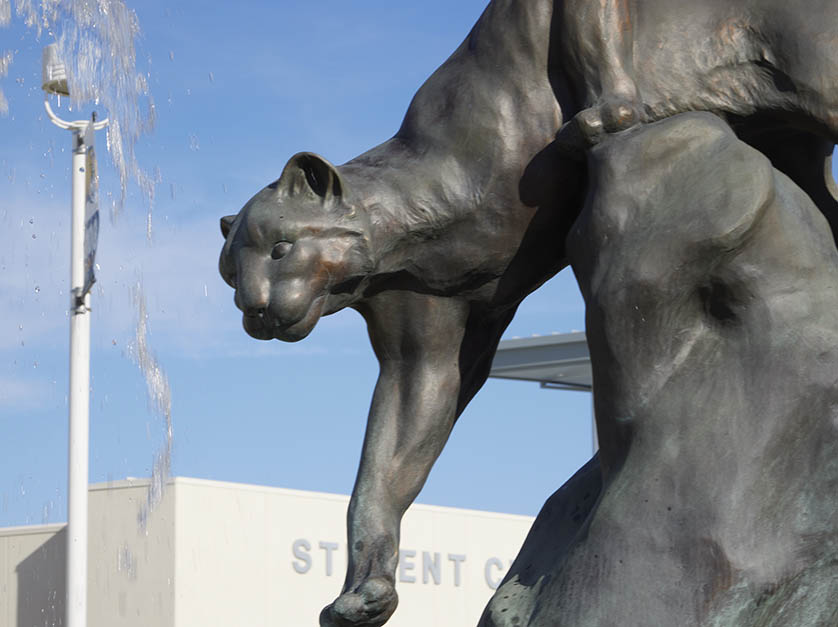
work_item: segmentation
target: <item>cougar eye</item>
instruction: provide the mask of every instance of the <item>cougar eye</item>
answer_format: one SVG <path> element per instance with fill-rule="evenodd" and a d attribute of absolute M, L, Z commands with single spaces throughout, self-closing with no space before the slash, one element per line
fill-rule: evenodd
<path fill-rule="evenodd" d="M 271 251 L 271 259 L 278 260 L 282 258 L 290 252 L 293 246 L 291 242 L 284 241 L 280 241 L 274 245 Z"/>

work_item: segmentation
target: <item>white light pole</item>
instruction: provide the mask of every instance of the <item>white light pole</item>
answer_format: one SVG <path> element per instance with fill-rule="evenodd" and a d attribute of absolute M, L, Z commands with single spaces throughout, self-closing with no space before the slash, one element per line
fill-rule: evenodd
<path fill-rule="evenodd" d="M 87 627 L 88 487 L 89 431 L 90 296 L 89 291 L 94 280 L 93 267 L 98 229 L 98 216 L 94 145 L 94 132 L 107 126 L 107 119 L 97 122 L 94 115 L 90 121 L 64 121 L 53 113 L 48 100 L 50 94 L 69 96 L 65 66 L 60 62 L 56 44 L 44 48 L 43 59 L 43 89 L 45 93 L 44 106 L 51 121 L 60 128 L 72 131 L 72 197 L 70 315 L 69 453 L 68 474 L 68 514 L 66 580 L 66 627 Z"/>

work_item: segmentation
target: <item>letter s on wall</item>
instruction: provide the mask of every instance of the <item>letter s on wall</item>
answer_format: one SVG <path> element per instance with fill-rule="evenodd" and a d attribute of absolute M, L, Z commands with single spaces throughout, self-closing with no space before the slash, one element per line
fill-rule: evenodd
<path fill-rule="evenodd" d="M 293 561 L 293 567 L 296 572 L 300 574 L 305 574 L 310 570 L 312 563 L 312 559 L 309 553 L 311 550 L 311 545 L 306 539 L 299 539 L 294 541 L 292 548 L 293 555 L 298 561 Z"/>

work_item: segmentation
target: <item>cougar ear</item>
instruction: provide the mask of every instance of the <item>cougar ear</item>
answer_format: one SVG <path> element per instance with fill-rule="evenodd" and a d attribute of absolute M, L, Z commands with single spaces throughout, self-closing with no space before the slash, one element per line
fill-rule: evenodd
<path fill-rule="evenodd" d="M 325 201 L 339 199 L 344 191 L 340 175 L 334 166 L 322 157 L 313 153 L 303 152 L 293 156 L 286 165 L 279 179 L 270 186 L 290 196 L 302 193 L 312 193 Z"/>
<path fill-rule="evenodd" d="M 233 223 L 237 215 L 229 215 L 221 218 L 220 223 L 221 232 L 223 236 L 226 240 L 232 228 Z"/>

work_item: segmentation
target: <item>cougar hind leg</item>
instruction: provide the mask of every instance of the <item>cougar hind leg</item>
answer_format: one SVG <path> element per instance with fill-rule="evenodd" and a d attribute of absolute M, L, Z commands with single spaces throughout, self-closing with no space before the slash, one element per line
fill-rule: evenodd
<path fill-rule="evenodd" d="M 559 134 L 561 143 L 577 144 L 584 149 L 598 143 L 606 133 L 612 133 L 627 129 L 642 121 L 642 105 L 634 78 L 632 49 L 633 33 L 632 19 L 628 0 L 602 0 L 594 3 L 584 0 L 567 0 L 562 4 L 564 45 L 571 63 L 570 74 L 576 76 L 580 86 L 580 110 L 564 125 Z"/>
<path fill-rule="evenodd" d="M 835 145 L 832 139 L 814 134 L 792 130 L 785 130 L 764 134 L 748 142 L 768 157 L 776 168 L 788 176 L 802 189 L 807 193 L 824 215 L 829 223 L 838 246 L 838 189 L 832 171 L 832 158 Z"/>
<path fill-rule="evenodd" d="M 832 171 L 832 155 L 838 139 L 838 57 L 833 53 L 838 15 L 838 3 L 832 2 L 818 3 L 819 8 L 812 7 L 813 14 L 798 13 L 792 23 L 782 24 L 782 32 L 793 33 L 780 47 L 782 54 L 777 54 L 771 75 L 778 90 L 791 106 L 785 119 L 788 126 L 775 133 L 766 133 L 761 139 L 762 146 L 757 146 L 771 159 L 774 166 L 786 174 L 811 197 L 826 217 L 838 243 L 838 189 Z"/>

